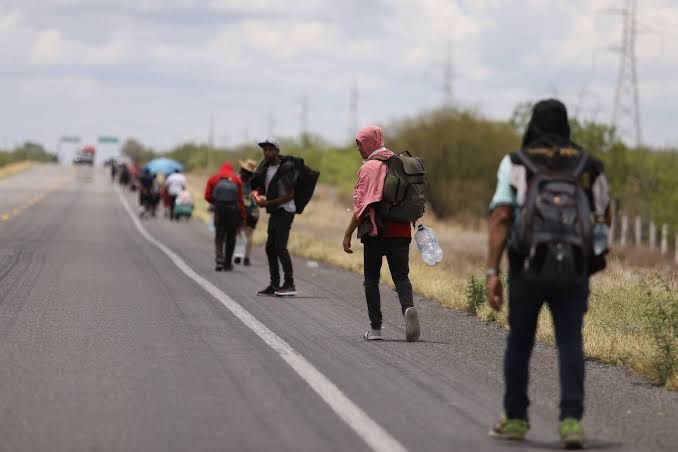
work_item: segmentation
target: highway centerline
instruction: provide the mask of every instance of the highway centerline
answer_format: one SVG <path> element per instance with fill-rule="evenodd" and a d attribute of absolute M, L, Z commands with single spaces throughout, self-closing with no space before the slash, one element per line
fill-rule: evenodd
<path fill-rule="evenodd" d="M 258 336 L 286 362 L 365 443 L 376 452 L 406 452 L 407 449 L 351 400 L 327 377 L 323 374 L 289 344 L 258 320 L 243 307 L 213 284 L 190 267 L 184 260 L 168 247 L 151 236 L 141 223 L 118 187 L 115 188 L 123 206 L 137 229 L 144 238 L 159 249 L 188 277 L 194 281 L 217 300 L 254 333 Z"/>

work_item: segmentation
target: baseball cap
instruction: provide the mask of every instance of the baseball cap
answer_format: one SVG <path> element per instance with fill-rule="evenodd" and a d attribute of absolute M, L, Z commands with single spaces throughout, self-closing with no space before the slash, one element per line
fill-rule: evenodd
<path fill-rule="evenodd" d="M 269 138 L 258 143 L 258 146 L 263 148 L 264 146 L 269 145 L 274 147 L 278 150 L 280 150 L 280 147 L 278 141 L 274 139 L 270 138 Z"/>

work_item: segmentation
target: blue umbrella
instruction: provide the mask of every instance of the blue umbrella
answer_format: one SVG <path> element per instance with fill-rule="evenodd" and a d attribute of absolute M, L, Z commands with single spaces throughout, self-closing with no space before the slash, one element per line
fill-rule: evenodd
<path fill-rule="evenodd" d="M 156 158 L 147 163 L 142 169 L 147 169 L 152 173 L 159 173 L 170 174 L 176 170 L 183 171 L 183 165 L 176 161 L 172 159 L 166 158 Z"/>

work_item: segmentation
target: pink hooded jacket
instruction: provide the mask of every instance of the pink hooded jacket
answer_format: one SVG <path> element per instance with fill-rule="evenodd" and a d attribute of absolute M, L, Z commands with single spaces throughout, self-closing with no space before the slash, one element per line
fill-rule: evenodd
<path fill-rule="evenodd" d="M 375 220 L 375 211 L 373 204 L 382 200 L 383 196 L 384 183 L 387 167 L 381 160 L 366 160 L 359 170 L 358 177 L 353 194 L 353 213 L 356 219 L 360 219 L 367 210 L 372 224 L 369 236 L 376 236 L 378 232 Z M 362 146 L 361 155 L 365 160 L 372 155 L 376 156 L 391 157 L 394 153 L 384 147 L 384 139 L 383 130 L 375 125 L 369 125 L 359 130 L 355 138 Z"/>

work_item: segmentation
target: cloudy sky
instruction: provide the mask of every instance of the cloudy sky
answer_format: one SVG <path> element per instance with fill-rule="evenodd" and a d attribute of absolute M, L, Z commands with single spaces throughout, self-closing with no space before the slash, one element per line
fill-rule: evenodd
<path fill-rule="evenodd" d="M 623 0 L 344 0 L 0 0 L 0 146 L 34 138 L 52 149 L 59 135 L 78 135 L 88 142 L 103 134 L 132 136 L 160 150 L 188 140 L 206 141 L 212 113 L 215 118 L 215 143 L 224 146 L 269 135 L 297 135 L 302 127 L 302 105 L 306 99 L 308 129 L 335 142 L 345 142 L 353 125 L 349 91 L 355 80 L 358 90 L 358 121 L 382 123 L 441 105 L 445 100 L 443 85 L 449 42 L 453 42 L 454 102 L 494 118 L 507 119 L 516 103 L 556 94 L 584 118 L 610 121 L 619 56 L 610 49 L 621 41 L 621 18 L 605 10 L 622 7 Z M 678 145 L 678 7 L 675 0 L 642 0 L 638 20 L 644 32 L 638 36 L 637 56 L 644 141 L 653 145 Z"/>

